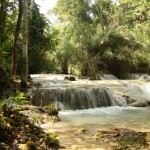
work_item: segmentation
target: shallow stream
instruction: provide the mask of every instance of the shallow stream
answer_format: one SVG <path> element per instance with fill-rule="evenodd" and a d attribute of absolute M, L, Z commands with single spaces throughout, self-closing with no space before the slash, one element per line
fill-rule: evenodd
<path fill-rule="evenodd" d="M 61 121 L 56 123 L 49 122 L 46 124 L 42 124 L 41 127 L 47 132 L 53 132 L 58 133 L 61 139 L 61 144 L 67 148 L 65 149 L 85 149 L 100 150 L 104 149 L 111 150 L 113 149 L 113 142 L 109 144 L 105 142 L 96 141 L 94 137 L 97 131 L 102 130 L 107 130 L 117 128 L 124 128 L 132 130 L 139 132 L 150 132 L 150 107 L 142 107 L 120 106 L 110 106 L 108 107 L 92 108 L 80 110 L 68 110 L 62 109 L 59 113 L 59 117 Z M 60 75 L 56 76 L 52 75 L 35 75 L 31 77 L 35 80 L 33 81 L 42 83 L 42 86 L 38 89 L 46 89 L 69 88 L 76 87 L 74 88 L 83 87 L 103 87 L 108 88 L 112 91 L 112 95 L 122 96 L 125 95 L 129 96 L 140 101 L 145 100 L 150 100 L 150 82 L 146 80 L 136 80 L 132 81 L 122 80 L 105 80 L 99 81 L 79 80 L 71 82 L 72 81 L 67 81 L 63 80 L 64 76 Z"/>

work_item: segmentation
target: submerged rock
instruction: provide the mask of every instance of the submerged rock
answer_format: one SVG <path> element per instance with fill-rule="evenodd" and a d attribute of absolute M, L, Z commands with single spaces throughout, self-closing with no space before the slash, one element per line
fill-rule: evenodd
<path fill-rule="evenodd" d="M 73 128 L 72 131 L 79 133 L 85 133 L 87 130 L 84 128 Z"/>
<path fill-rule="evenodd" d="M 114 145 L 117 146 L 114 148 L 118 150 L 133 149 L 138 149 L 140 148 L 142 150 L 149 149 L 150 145 L 149 144 L 149 138 L 148 138 L 150 134 L 148 131 L 148 133 L 144 132 L 137 132 L 133 130 L 117 128 L 110 130 L 105 130 L 97 131 L 95 134 L 95 138 L 96 136 L 97 140 L 102 140 L 107 143 L 111 143 L 113 140 Z M 116 142 L 117 145 L 115 145 Z"/>

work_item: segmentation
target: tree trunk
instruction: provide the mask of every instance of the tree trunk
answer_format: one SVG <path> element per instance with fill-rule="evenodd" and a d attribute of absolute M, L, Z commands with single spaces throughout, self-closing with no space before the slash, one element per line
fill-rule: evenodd
<path fill-rule="evenodd" d="M 24 0 L 23 3 L 23 38 L 22 53 L 22 64 L 21 79 L 21 83 L 23 84 L 21 84 L 23 87 L 24 89 L 27 85 L 27 81 L 28 71 L 28 0 Z"/>
<path fill-rule="evenodd" d="M 68 74 L 68 59 L 66 57 L 61 64 L 62 74 Z"/>
<path fill-rule="evenodd" d="M 17 65 L 17 60 L 18 46 L 18 42 L 20 29 L 22 17 L 23 11 L 22 0 L 19 0 L 19 11 L 17 23 L 15 32 L 14 37 L 14 41 L 12 55 L 12 62 L 11 75 L 11 79 L 14 80 L 16 79 L 16 75 Z"/>
<path fill-rule="evenodd" d="M 0 0 L 0 66 L 2 66 L 3 60 L 3 51 L 2 46 L 5 40 L 5 33 L 6 19 L 7 14 L 6 9 L 7 5 L 6 7 L 6 1 L 4 0 Z"/>

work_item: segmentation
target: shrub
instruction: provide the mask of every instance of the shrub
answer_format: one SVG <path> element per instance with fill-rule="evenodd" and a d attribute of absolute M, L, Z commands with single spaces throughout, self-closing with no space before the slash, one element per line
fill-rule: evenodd
<path fill-rule="evenodd" d="M 45 138 L 45 143 L 47 147 L 58 147 L 59 146 L 59 142 L 60 138 L 59 139 L 58 135 L 52 133 L 48 133 L 46 139 Z"/>

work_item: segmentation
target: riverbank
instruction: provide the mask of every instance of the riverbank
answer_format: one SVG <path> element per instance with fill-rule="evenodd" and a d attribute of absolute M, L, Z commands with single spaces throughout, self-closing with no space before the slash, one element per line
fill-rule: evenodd
<path fill-rule="evenodd" d="M 44 123 L 43 117 L 44 117 L 50 121 L 54 121 L 54 118 L 57 118 L 57 115 L 50 114 L 47 110 L 43 108 L 39 108 L 28 105 L 18 105 L 11 103 L 6 105 L 6 104 L 3 105 L 1 101 L 0 113 L 1 111 L 0 118 L 0 150 L 18 150 L 16 149 L 25 150 L 43 150 L 54 149 L 58 149 L 59 145 L 59 140 L 58 136 L 52 133 L 45 133 L 39 125 L 41 119 Z M 42 116 L 33 116 L 32 113 L 36 114 L 40 114 Z M 24 112 L 31 112 L 31 114 L 25 115 Z"/>
<path fill-rule="evenodd" d="M 6 109 L 3 108 L 2 112 L 3 116 L 0 116 L 4 119 L 3 123 L 1 118 L 0 139 L 0 149 L 3 150 L 15 149 L 28 150 L 49 150 L 53 149 L 72 150 L 132 150 L 138 150 L 136 149 L 145 150 L 150 149 L 150 132 L 142 131 L 137 131 L 126 128 L 116 128 L 112 127 L 112 129 L 103 129 L 99 126 L 96 130 L 90 130 L 92 127 L 86 128 L 86 126 L 82 127 L 76 125 L 76 127 L 70 126 L 70 124 L 66 122 L 66 126 L 61 125 L 64 121 L 60 114 L 60 118 L 56 115 L 50 115 L 48 111 L 44 108 L 28 105 L 23 105 L 21 106 L 9 107 Z M 50 143 L 46 143 L 49 133 L 53 135 Z M 105 124 L 106 127 L 109 124 Z"/>

